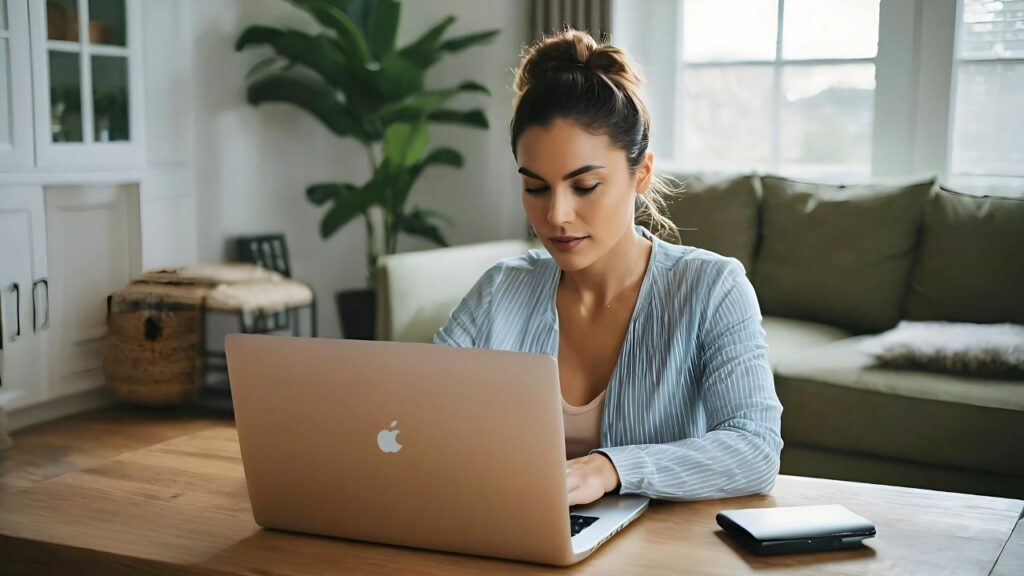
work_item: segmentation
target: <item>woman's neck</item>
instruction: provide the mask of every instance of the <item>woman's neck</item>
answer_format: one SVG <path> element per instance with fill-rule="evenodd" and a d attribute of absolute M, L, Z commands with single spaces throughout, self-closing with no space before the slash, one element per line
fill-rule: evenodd
<path fill-rule="evenodd" d="M 581 310 L 596 311 L 610 307 L 616 298 L 641 281 L 645 273 L 652 248 L 651 241 L 635 233 L 632 225 L 618 242 L 603 256 L 586 268 L 576 271 L 563 271 L 562 283 L 578 302 Z"/>

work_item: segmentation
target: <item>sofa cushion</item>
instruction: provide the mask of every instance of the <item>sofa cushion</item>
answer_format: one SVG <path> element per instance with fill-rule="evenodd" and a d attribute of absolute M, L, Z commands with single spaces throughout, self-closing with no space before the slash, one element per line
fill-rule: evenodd
<path fill-rule="evenodd" d="M 926 208 L 921 243 L 906 300 L 906 317 L 916 320 L 941 320 L 984 323 L 1009 322 L 1024 324 L 1024 199 L 967 195 L 940 188 L 930 198 Z"/>
<path fill-rule="evenodd" d="M 775 368 L 776 388 L 784 409 L 782 432 L 785 441 L 801 445 L 943 466 L 1005 474 L 1024 475 L 1024 382 L 1017 380 L 996 380 L 873 367 L 873 358 L 858 348 L 867 337 L 861 336 L 822 345 L 781 361 Z"/>
<path fill-rule="evenodd" d="M 769 362 L 774 369 L 779 362 L 791 356 L 802 353 L 813 347 L 851 337 L 849 333 L 839 328 L 823 324 L 775 316 L 763 316 L 762 325 L 766 333 L 767 353 Z"/>
<path fill-rule="evenodd" d="M 754 267 L 753 283 L 764 313 L 824 322 L 853 330 L 880 331 L 894 326 L 898 321 L 912 265 L 924 209 L 933 180 L 905 186 L 853 186 L 810 184 L 774 177 L 764 177 L 760 249 Z"/>
<path fill-rule="evenodd" d="M 749 276 L 753 266 L 759 225 L 760 178 L 754 175 L 734 176 L 718 176 L 678 175 L 677 179 L 684 185 L 684 192 L 668 206 L 668 216 L 679 229 L 682 243 L 709 250 L 725 256 L 737 258 L 744 266 Z"/>

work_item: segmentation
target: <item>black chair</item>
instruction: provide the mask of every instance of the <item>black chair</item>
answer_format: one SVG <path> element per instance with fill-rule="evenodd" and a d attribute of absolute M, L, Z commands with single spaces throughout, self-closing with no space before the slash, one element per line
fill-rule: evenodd
<path fill-rule="evenodd" d="M 223 350 L 212 350 L 208 348 L 207 325 L 210 314 L 224 312 L 207 308 L 204 301 L 201 312 L 201 334 L 200 339 L 202 368 L 201 373 L 202 390 L 200 403 L 212 407 L 230 410 L 230 384 L 228 380 L 225 354 Z M 286 240 L 283 234 L 240 237 L 236 239 L 237 261 L 257 264 L 291 279 L 291 269 Z M 316 312 L 316 297 L 314 292 L 310 304 L 290 308 L 269 314 L 246 315 L 240 311 L 233 315 L 237 318 L 241 333 L 252 334 L 264 334 L 289 330 L 293 336 L 301 336 L 300 313 L 303 308 L 308 309 L 310 337 L 317 337 Z M 208 374 L 223 373 L 224 378 L 209 383 Z"/>

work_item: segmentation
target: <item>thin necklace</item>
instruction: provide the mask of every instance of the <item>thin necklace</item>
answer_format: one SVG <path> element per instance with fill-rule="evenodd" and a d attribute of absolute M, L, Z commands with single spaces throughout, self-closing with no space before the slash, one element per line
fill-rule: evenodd
<path fill-rule="evenodd" d="M 606 310 L 611 308 L 613 303 L 619 298 L 632 283 L 632 279 L 624 285 L 609 301 L 608 304 L 604 305 L 602 309 Z M 644 259 L 639 257 L 638 262 L 640 265 L 644 264 Z M 575 296 L 579 297 L 578 292 Z M 634 271 L 635 269 L 638 267 L 634 267 Z"/>

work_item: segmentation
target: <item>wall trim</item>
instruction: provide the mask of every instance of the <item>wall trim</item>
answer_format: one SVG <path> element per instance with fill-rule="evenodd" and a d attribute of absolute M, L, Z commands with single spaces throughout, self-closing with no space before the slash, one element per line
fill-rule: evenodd
<path fill-rule="evenodd" d="M 24 428 L 58 419 L 67 416 L 107 406 L 116 402 L 116 397 L 112 391 L 105 388 L 99 388 L 59 398 L 16 410 L 8 411 L 7 415 L 8 425 L 8 431 L 12 432 Z"/>

